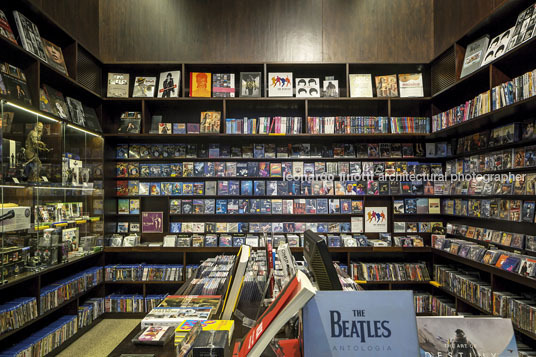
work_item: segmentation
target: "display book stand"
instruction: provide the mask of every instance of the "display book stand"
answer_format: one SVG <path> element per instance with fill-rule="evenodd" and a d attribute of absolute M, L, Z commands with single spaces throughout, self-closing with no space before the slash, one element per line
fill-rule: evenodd
<path fill-rule="evenodd" d="M 177 122 L 198 122 L 201 110 L 220 110 L 223 118 L 266 115 L 291 115 L 302 116 L 341 115 L 430 116 L 451 108 L 504 81 L 534 68 L 531 54 L 536 43 L 533 39 L 465 78 L 459 79 L 465 46 L 485 33 L 495 35 L 505 22 L 513 23 L 517 14 L 530 4 L 506 4 L 468 32 L 451 47 L 427 65 L 363 64 L 344 63 L 338 64 L 272 64 L 264 63 L 252 64 L 138 63 L 124 64 L 102 63 L 63 29 L 25 0 L 17 4 L 18 9 L 38 24 L 40 30 L 63 48 L 70 76 L 64 76 L 22 49 L 1 39 L 4 49 L 1 60 L 19 64 L 27 76 L 34 104 L 38 102 L 38 88 L 44 83 L 56 82 L 59 89 L 96 108 L 105 130 L 106 152 L 112 152 L 117 143 L 132 142 L 162 142 L 162 135 L 148 134 L 151 115 L 158 113 L 174 113 Z M 241 99 L 191 98 L 187 97 L 188 74 L 193 71 L 230 72 L 251 71 L 262 71 L 264 79 L 270 71 L 291 71 L 296 75 L 321 77 L 334 74 L 339 81 L 341 97 L 328 99 L 271 98 Z M 430 248 L 366 248 L 331 248 L 334 260 L 345 261 L 358 260 L 406 260 L 409 254 L 412 261 L 425 254 L 432 263 L 448 263 L 476 269 L 497 289 L 520 291 L 534 288 L 534 280 L 513 274 Z M 438 132 L 426 135 L 358 135 L 344 136 L 316 135 L 313 139 L 328 142 L 340 141 L 397 142 L 415 141 L 436 142 L 449 137 L 466 135 L 512 121 L 513 116 L 528 116 L 536 106 L 533 97 Z M 152 74 L 171 69 L 181 69 L 181 96 L 177 99 L 118 99 L 104 98 L 105 88 L 103 80 L 108 72 L 127 72 L 135 75 Z M 391 74 L 422 71 L 425 83 L 425 97 L 416 99 L 348 98 L 347 77 L 351 73 Z M 106 248 L 103 254 L 108 261 L 123 262 L 138 260 L 141 255 L 148 261 L 157 261 L 166 256 L 175 262 L 196 262 L 204 256 L 212 255 L 225 250 L 206 248 L 141 248 Z M 305 135 L 273 137 L 215 134 L 199 135 L 193 136 L 167 135 L 165 141 L 200 142 L 209 139 L 213 142 L 230 142 L 236 139 L 268 142 L 290 140 L 294 142 L 310 141 Z M 430 219 L 500 228 L 513 232 L 529 234 L 534 225 L 489 220 L 467 217 L 449 217 L 443 216 Z M 141 111 L 143 120 L 142 134 L 126 136 L 116 134 L 119 114 L 125 111 Z M 106 222 L 115 222 L 113 203 L 116 199 L 114 189 L 115 176 L 109 166 L 105 171 Z M 365 197 L 365 205 L 384 205 L 391 208 L 392 197 Z M 480 313 L 479 309 L 452 295 L 456 302 L 457 310 Z M 141 207 L 145 210 L 161 207 L 167 198 L 159 197 Z M 428 285 L 420 285 L 418 289 L 425 289 L 442 295 L 450 293 Z M 161 241 L 162 235 L 143 235 L 142 242 Z M 106 283 L 106 291 L 100 291 L 98 295 L 103 296 L 116 288 Z M 532 344 L 535 339 L 534 335 L 519 330 Z M 423 221 L 429 217 L 416 215 L 407 219 Z M 403 218 L 392 215 L 390 208 L 390 222 Z M 507 146 L 512 147 L 530 144 L 518 142 Z M 159 284 L 151 284 L 151 289 L 160 289 Z M 150 284 L 139 284 L 135 291 Z M 292 248 L 299 256 L 301 248 Z M 481 152 L 493 151 L 497 148 L 488 148 Z M 229 252 L 236 252 L 236 248 L 227 248 Z M 429 238 L 425 236 L 426 245 L 430 244 Z M 375 284 L 380 288 L 391 287 Z"/>

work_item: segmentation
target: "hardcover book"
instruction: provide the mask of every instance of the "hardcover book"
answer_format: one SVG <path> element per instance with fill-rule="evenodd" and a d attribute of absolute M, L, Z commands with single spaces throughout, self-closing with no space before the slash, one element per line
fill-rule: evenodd
<path fill-rule="evenodd" d="M 68 73 L 65 62 L 61 47 L 60 47 L 49 41 L 43 38 L 42 37 L 42 41 L 44 45 L 45 53 L 47 57 L 47 61 L 51 66 L 65 75 L 68 75 Z"/>
<path fill-rule="evenodd" d="M 137 76 L 135 78 L 132 97 L 154 97 L 154 94 L 156 86 L 156 77 L 143 77 Z"/>
<path fill-rule="evenodd" d="M 261 97 L 261 72 L 240 72 L 240 97 Z"/>
<path fill-rule="evenodd" d="M 481 66 L 484 66 L 498 58 L 504 54 L 508 51 L 508 44 L 511 37 L 514 32 L 514 26 L 502 33 L 491 40 L 485 56 L 482 62 Z"/>
<path fill-rule="evenodd" d="M 463 65 L 461 73 L 460 78 L 462 78 L 477 70 L 480 66 L 484 58 L 484 52 L 486 51 L 489 41 L 489 36 L 486 35 L 475 41 L 469 44 L 466 49 Z"/>
<path fill-rule="evenodd" d="M 201 112 L 200 131 L 202 133 L 220 133 L 221 112 L 215 111 L 208 111 L 206 112 Z"/>
<path fill-rule="evenodd" d="M 129 74 L 115 73 L 108 73 L 108 77 L 107 96 L 109 97 L 128 98 L 129 84 Z"/>
<path fill-rule="evenodd" d="M 212 83 L 212 91 L 213 97 L 235 97 L 235 76 L 233 73 L 221 74 L 213 74 Z"/>
<path fill-rule="evenodd" d="M 189 97 L 211 97 L 211 73 L 197 72 L 190 72 L 190 88 Z"/>
<path fill-rule="evenodd" d="M 296 97 L 320 97 L 320 86 L 318 78 L 296 78 Z"/>
<path fill-rule="evenodd" d="M 422 73 L 414 73 L 412 74 L 398 74 L 400 93 L 400 97 L 424 97 L 423 84 Z"/>
<path fill-rule="evenodd" d="M 268 78 L 268 97 L 293 97 L 293 74 L 290 72 L 275 72 L 273 73 L 269 73 Z"/>
<path fill-rule="evenodd" d="M 179 98 L 180 71 L 176 71 L 168 71 L 160 73 L 159 84 L 157 96 L 159 98 Z"/>
<path fill-rule="evenodd" d="M 13 32 L 6 17 L 4 12 L 0 9 L 0 36 L 4 37 L 9 40 L 15 44 L 17 44 L 17 42 Z"/>
<path fill-rule="evenodd" d="M 21 42 L 23 48 L 48 64 L 47 58 L 41 38 L 39 31 L 36 25 L 18 11 L 13 11 L 13 14 L 18 32 Z"/>
<path fill-rule="evenodd" d="M 349 74 L 350 93 L 350 97 L 373 97 L 372 81 L 371 74 Z"/>
<path fill-rule="evenodd" d="M 397 97 L 398 95 L 397 78 L 396 73 L 392 75 L 377 76 L 375 77 L 376 89 L 377 97 Z"/>
<path fill-rule="evenodd" d="M 67 102 L 69 109 L 71 118 L 73 123 L 80 126 L 85 127 L 86 125 L 84 112 L 82 103 L 79 101 L 73 98 L 69 97 L 67 97 Z"/>

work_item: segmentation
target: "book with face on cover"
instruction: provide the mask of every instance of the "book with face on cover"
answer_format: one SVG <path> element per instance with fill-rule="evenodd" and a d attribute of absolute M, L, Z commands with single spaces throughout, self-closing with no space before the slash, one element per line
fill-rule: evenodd
<path fill-rule="evenodd" d="M 179 98 L 180 71 L 176 71 L 168 71 L 160 73 L 159 84 L 157 96 L 159 98 Z"/>
<path fill-rule="evenodd" d="M 154 95 L 156 84 L 156 77 L 149 77 L 137 76 L 135 78 L 132 97 L 154 97 Z"/>

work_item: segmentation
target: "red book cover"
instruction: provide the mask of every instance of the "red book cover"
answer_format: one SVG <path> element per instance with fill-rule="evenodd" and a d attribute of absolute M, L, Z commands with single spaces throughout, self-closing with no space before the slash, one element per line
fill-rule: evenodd
<path fill-rule="evenodd" d="M 243 342 L 239 352 L 239 357 L 247 357 L 248 354 L 267 328 L 280 312 L 287 304 L 299 291 L 299 282 L 297 277 L 294 277 L 288 284 L 279 294 L 257 321 L 256 325 L 248 332 Z"/>

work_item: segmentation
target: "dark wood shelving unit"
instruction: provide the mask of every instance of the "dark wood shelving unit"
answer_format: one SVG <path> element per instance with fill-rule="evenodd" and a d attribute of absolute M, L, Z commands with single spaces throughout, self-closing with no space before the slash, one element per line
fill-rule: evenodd
<path fill-rule="evenodd" d="M 47 84 L 95 109 L 104 129 L 104 226 L 115 223 L 122 218 L 139 221 L 141 214 L 118 215 L 113 202 L 120 198 L 142 198 L 140 211 L 164 211 L 166 222 L 182 220 L 199 222 L 209 220 L 277 222 L 285 219 L 306 221 L 319 220 L 345 222 L 360 214 L 306 214 L 300 215 L 226 214 L 180 215 L 166 214 L 169 207 L 162 207 L 170 198 L 163 196 L 117 196 L 115 188 L 118 180 L 202 181 L 207 180 L 281 180 L 275 177 L 184 177 L 116 178 L 115 173 L 116 162 L 158 163 L 200 161 L 237 161 L 295 162 L 400 161 L 439 162 L 528 145 L 536 144 L 535 138 L 445 157 L 379 158 L 336 157 L 282 158 L 192 158 L 118 159 L 114 156 L 116 144 L 141 143 L 328 143 L 435 142 L 468 135 L 512 121 L 524 119 L 536 110 L 536 97 L 532 97 L 429 134 L 412 133 L 334 134 L 251 135 L 247 134 L 149 134 L 151 116 L 157 114 L 170 115 L 170 122 L 193 123 L 199 121 L 199 111 L 217 110 L 222 112 L 222 132 L 226 118 L 269 116 L 301 116 L 304 132 L 307 117 L 347 115 L 396 117 L 403 116 L 432 116 L 458 105 L 507 79 L 517 76 L 532 67 L 536 68 L 533 55 L 536 48 L 536 37 L 464 78 L 458 78 L 466 46 L 483 34 L 504 30 L 504 20 L 512 20 L 525 5 L 513 1 L 507 2 L 467 32 L 448 49 L 430 62 L 425 64 L 313 62 L 247 62 L 212 63 L 189 61 L 170 61 L 104 62 L 29 0 L 6 3 L 6 12 L 16 9 L 29 15 L 63 50 L 69 74 L 65 75 L 17 45 L 0 36 L 1 60 L 17 65 L 26 73 L 33 104 L 27 107 L 33 111 L 62 122 L 66 121 L 39 110 L 39 87 Z M 106 247 L 101 251 L 33 273 L 24 273 L 0 285 L 0 291 L 7 294 L 19 289 L 15 296 L 38 296 L 45 283 L 90 266 L 103 266 L 115 263 L 172 261 L 185 266 L 219 254 L 237 254 L 239 247 Z M 536 290 L 536 280 L 426 246 L 417 247 L 329 247 L 334 260 L 347 264 L 358 258 L 381 260 L 415 258 L 426 261 L 429 267 L 438 261 L 461 264 L 489 275 L 490 279 L 519 285 L 530 291 Z M 535 224 L 483 218 L 442 214 L 392 214 L 393 200 L 399 198 L 476 198 L 535 199 L 536 195 L 402 195 L 294 196 L 214 196 L 194 195 L 169 197 L 180 199 L 278 198 L 287 199 L 330 198 L 363 199 L 369 206 L 388 206 L 389 231 L 393 233 L 393 221 L 464 220 L 497 225 L 508 231 L 533 232 Z M 226 72 L 251 71 L 261 71 L 261 98 L 189 98 L 189 73 L 197 71 Z M 82 297 L 93 295 L 101 297 L 124 289 L 139 292 L 145 297 L 153 290 L 171 292 L 186 280 L 173 281 L 106 281 L 48 311 L 16 330 L 0 335 L 0 341 L 6 345 L 14 343 L 33 332 L 50 318 L 66 311 L 75 314 Z M 423 72 L 424 97 L 415 98 L 383 97 L 361 98 L 350 97 L 348 75 L 354 73 L 414 73 L 409 71 Z M 107 72 L 130 73 L 131 85 L 136 74 L 153 75 L 172 69 L 182 71 L 178 98 L 106 98 Z M 340 98 L 280 98 L 267 96 L 267 73 L 289 70 L 297 75 L 320 77 L 333 74 L 339 81 Z M 139 111 L 142 115 L 142 132 L 138 134 L 117 134 L 119 115 L 125 111 Z M 52 352 L 59 353 L 103 318 L 142 318 L 146 313 L 105 313 Z M 391 289 L 415 285 L 419 289 L 431 288 L 430 281 L 368 281 L 365 285 Z M 439 287 L 438 291 L 453 296 L 455 300 L 481 313 L 490 314 L 475 304 Z M 489 174 L 536 172 L 536 166 L 506 170 L 483 172 Z M 162 234 L 142 234 L 142 242 L 160 242 L 167 228 Z M 516 331 L 526 336 L 536 345 L 536 334 L 515 327 Z M 301 258 L 303 247 L 292 247 L 291 251 Z M 455 236 L 488 247 L 494 244 Z M 445 54 L 453 58 L 446 66 L 441 60 Z M 499 247 L 508 251 L 518 251 L 512 247 Z M 430 236 L 426 233 L 425 243 L 429 244 Z M 521 251 L 535 256 L 533 252 Z"/>

